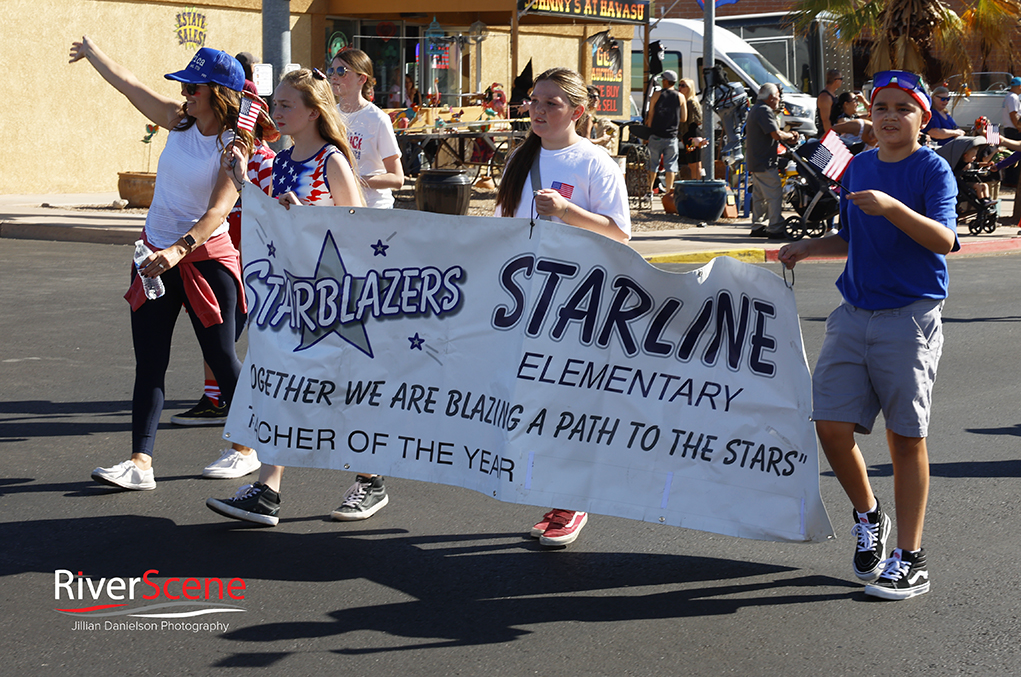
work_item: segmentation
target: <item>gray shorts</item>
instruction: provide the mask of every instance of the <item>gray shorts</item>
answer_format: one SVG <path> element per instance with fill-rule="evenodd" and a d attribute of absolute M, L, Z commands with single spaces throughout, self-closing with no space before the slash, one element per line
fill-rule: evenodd
<path fill-rule="evenodd" d="M 855 423 L 857 432 L 870 433 L 879 412 L 883 412 L 888 430 L 906 437 L 926 437 L 931 410 L 931 396 L 943 343 L 941 315 L 943 301 L 926 299 L 896 309 L 869 311 L 843 303 L 827 318 L 825 337 L 813 377 L 813 419 Z"/>
<path fill-rule="evenodd" d="M 664 171 L 673 173 L 677 172 L 679 167 L 678 162 L 679 143 L 677 137 L 666 138 L 653 135 L 649 137 L 648 146 L 650 156 L 647 168 L 650 172 L 658 170 L 661 155 L 663 159 Z"/>

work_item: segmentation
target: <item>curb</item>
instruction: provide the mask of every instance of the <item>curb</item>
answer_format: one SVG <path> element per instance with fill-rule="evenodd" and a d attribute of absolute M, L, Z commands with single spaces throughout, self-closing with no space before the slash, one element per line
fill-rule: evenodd
<path fill-rule="evenodd" d="M 751 248 L 736 249 L 706 250 L 702 251 L 647 255 L 642 257 L 649 263 L 707 263 L 716 257 L 729 256 L 741 261 L 753 263 L 778 263 L 779 249 Z M 962 242 L 960 250 L 951 254 L 951 256 L 965 256 L 998 253 L 1007 254 L 1021 252 L 1021 236 L 1012 236 L 1008 238 L 970 242 Z M 846 255 L 836 257 L 812 257 L 811 261 L 827 261 L 846 260 Z"/>
<path fill-rule="evenodd" d="M 0 222 L 0 239 L 15 239 L 72 242 L 98 244 L 132 244 L 139 238 L 139 230 L 136 226 L 131 228 L 117 227 L 101 227 L 59 226 L 9 221 Z"/>

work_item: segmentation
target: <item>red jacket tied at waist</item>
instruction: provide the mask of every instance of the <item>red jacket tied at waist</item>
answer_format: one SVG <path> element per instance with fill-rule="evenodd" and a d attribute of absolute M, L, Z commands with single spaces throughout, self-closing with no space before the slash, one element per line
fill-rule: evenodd
<path fill-rule="evenodd" d="M 193 264 L 198 261 L 214 260 L 225 266 L 238 283 L 238 304 L 243 313 L 248 311 L 241 276 L 239 256 L 227 232 L 210 239 L 183 258 L 177 265 L 181 275 L 186 295 L 196 315 L 206 328 L 223 322 L 222 312 L 209 284 Z M 140 276 L 136 275 L 124 297 L 129 303 L 133 311 L 141 307 L 147 301 Z M 146 245 L 155 250 L 147 240 Z"/>

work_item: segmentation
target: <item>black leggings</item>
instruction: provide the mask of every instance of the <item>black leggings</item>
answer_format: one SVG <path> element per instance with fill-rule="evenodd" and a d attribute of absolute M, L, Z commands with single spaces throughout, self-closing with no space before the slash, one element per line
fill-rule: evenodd
<path fill-rule="evenodd" d="M 195 314 L 186 296 L 180 271 L 176 266 L 161 276 L 167 291 L 162 298 L 145 301 L 138 310 L 131 312 L 132 335 L 136 362 L 132 415 L 132 452 L 153 455 L 154 441 L 165 399 L 165 374 L 169 364 L 173 333 L 182 305 L 187 309 L 205 361 L 210 367 L 221 389 L 222 402 L 230 404 L 241 369 L 241 363 L 235 351 L 238 292 L 236 280 L 223 265 L 208 259 L 193 264 L 210 286 L 218 302 L 224 322 L 207 328 Z"/>

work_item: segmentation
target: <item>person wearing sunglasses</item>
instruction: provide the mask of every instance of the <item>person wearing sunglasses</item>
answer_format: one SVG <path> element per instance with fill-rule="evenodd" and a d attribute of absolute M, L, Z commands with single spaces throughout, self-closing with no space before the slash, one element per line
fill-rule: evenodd
<path fill-rule="evenodd" d="M 941 86 L 934 89 L 932 93 L 932 116 L 928 124 L 921 130 L 936 142 L 937 146 L 943 146 L 951 140 L 966 135 L 959 127 L 947 110 L 950 99 L 950 93 L 947 87 Z"/>
<path fill-rule="evenodd" d="M 132 283 L 125 297 L 131 305 L 131 324 L 136 366 L 132 406 L 132 446 L 130 459 L 111 467 L 94 469 L 93 480 L 129 490 L 153 490 L 156 485 L 152 467 L 156 433 L 165 397 L 165 374 L 169 364 L 174 328 L 182 308 L 186 309 L 204 357 L 219 384 L 223 402 L 230 403 L 242 367 L 235 351 L 237 323 L 244 317 L 245 301 L 242 289 L 239 254 L 229 235 L 227 217 L 239 195 L 221 161 L 222 154 L 236 147 L 245 164 L 256 142 L 251 132 L 235 130 L 244 78 L 241 64 L 227 52 L 201 47 L 185 69 L 164 76 L 181 84 L 183 101 L 155 92 L 124 67 L 110 59 L 91 39 L 85 37 L 71 45 L 69 63 L 85 60 L 149 120 L 170 131 L 158 165 L 153 198 L 146 220 L 143 239 L 154 253 L 132 272 Z M 244 475 L 260 467 L 254 450 L 237 444 L 220 457 Z M 139 276 L 161 277 L 166 291 L 160 298 L 147 299 Z"/>
<path fill-rule="evenodd" d="M 365 52 L 357 49 L 347 49 L 335 55 L 327 72 L 334 95 L 338 101 L 337 109 L 348 131 L 351 148 L 354 152 L 367 206 L 373 208 L 392 208 L 394 203 L 393 191 L 403 187 L 404 175 L 400 150 L 390 117 L 372 103 L 373 91 L 376 81 L 373 75 L 373 62 Z"/>
<path fill-rule="evenodd" d="M 853 506 L 855 549 L 851 564 L 856 577 L 866 582 L 865 594 L 896 601 L 929 592 L 930 583 L 922 537 L 929 482 L 927 442 L 932 390 L 942 349 L 941 311 L 948 289 L 947 254 L 960 248 L 956 233 L 957 184 L 949 165 L 932 150 L 919 144 L 919 132 L 931 116 L 931 99 L 919 75 L 902 71 L 886 71 L 875 74 L 871 115 L 878 148 L 857 154 L 844 172 L 840 208 L 841 231 L 833 237 L 800 241 L 780 248 L 779 259 L 788 269 L 809 256 L 847 256 L 844 271 L 836 282 L 844 301 L 827 319 L 825 339 L 813 374 L 813 418 L 825 456 Z M 886 557 L 891 521 L 873 491 L 855 433 L 870 433 L 879 411 L 883 412 L 892 463 L 898 546 Z"/>

